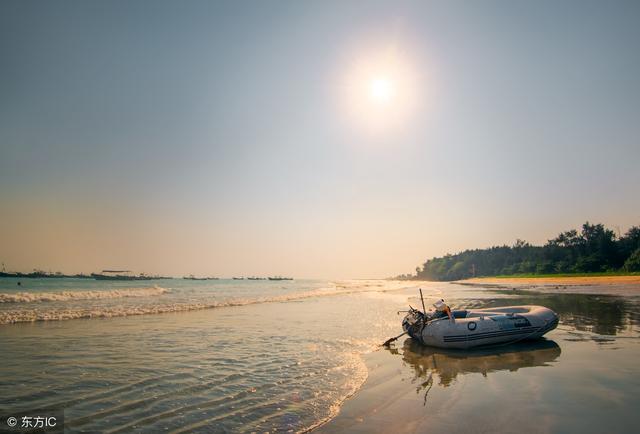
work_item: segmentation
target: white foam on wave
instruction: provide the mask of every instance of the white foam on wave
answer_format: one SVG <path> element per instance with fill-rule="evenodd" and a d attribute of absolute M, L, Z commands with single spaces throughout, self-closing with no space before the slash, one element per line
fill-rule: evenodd
<path fill-rule="evenodd" d="M 355 286 L 348 285 L 344 286 L 339 285 L 329 288 L 322 288 L 304 292 L 285 294 L 276 296 L 247 299 L 239 298 L 221 301 L 181 303 L 151 304 L 144 304 L 136 306 L 127 306 L 119 305 L 115 306 L 57 307 L 42 309 L 25 308 L 19 309 L 0 310 L 0 325 L 24 322 L 49 321 L 76 319 L 103 318 L 119 317 L 150 314 L 173 313 L 217 308 L 241 306 L 264 303 L 295 301 L 309 298 L 353 294 L 358 293 L 395 291 L 407 288 L 406 284 L 399 284 L 384 288 L 369 285 Z M 105 291 L 88 291 L 84 293 L 113 293 L 113 297 L 99 296 L 85 299 L 118 298 L 114 293 L 130 294 L 140 294 L 127 296 L 132 297 L 141 297 L 161 294 L 170 291 L 156 286 L 155 288 Z M 65 300 L 82 300 L 76 296 Z M 59 296 L 66 293 L 54 293 Z M 128 295 L 121 295 L 118 297 L 125 297 Z M 64 300 L 59 298 L 51 300 Z"/>
<path fill-rule="evenodd" d="M 0 303 L 23 303 L 77 300 L 89 300 L 108 299 L 132 297 L 146 297 L 160 295 L 168 292 L 170 290 L 156 286 L 154 287 L 130 289 L 99 290 L 87 291 L 38 292 L 0 293 Z"/>

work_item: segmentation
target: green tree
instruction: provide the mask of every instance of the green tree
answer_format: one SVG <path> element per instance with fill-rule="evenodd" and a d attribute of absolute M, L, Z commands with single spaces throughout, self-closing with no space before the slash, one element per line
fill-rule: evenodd
<path fill-rule="evenodd" d="M 625 262 L 623 267 L 625 271 L 631 272 L 635 272 L 640 271 L 640 248 L 639 248 L 635 250 Z"/>
<path fill-rule="evenodd" d="M 453 280 L 467 278 L 473 276 L 488 276 L 500 274 L 533 273 L 543 274 L 552 273 L 613 271 L 617 270 L 630 271 L 635 270 L 638 251 L 640 247 L 640 226 L 634 226 L 622 237 L 617 240 L 613 231 L 606 228 L 601 224 L 591 224 L 587 221 L 579 231 L 574 229 L 562 232 L 543 246 L 535 246 L 519 239 L 511 246 L 496 246 L 485 249 L 466 250 L 462 252 L 429 259 L 422 266 L 416 268 L 416 277 L 423 279 L 440 280 Z"/>

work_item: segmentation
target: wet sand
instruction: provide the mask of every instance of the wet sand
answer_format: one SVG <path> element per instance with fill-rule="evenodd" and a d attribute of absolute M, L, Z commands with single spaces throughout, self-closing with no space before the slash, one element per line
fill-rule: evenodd
<path fill-rule="evenodd" d="M 570 281 L 564 278 L 542 284 L 509 280 L 508 285 L 497 285 L 493 282 L 506 283 L 503 279 L 477 279 L 473 282 L 458 282 L 442 287 L 443 295 L 458 306 L 478 304 L 487 305 L 532 304 L 548 305 L 560 315 L 560 326 L 540 340 L 479 350 L 463 351 L 432 349 L 421 345 L 409 338 L 401 338 L 388 349 L 382 348 L 364 357 L 370 375 L 361 389 L 343 404 L 337 417 L 313 432 L 322 433 L 450 433 L 467 432 L 534 433 L 579 432 L 589 433 L 634 431 L 638 425 L 637 403 L 640 399 L 640 334 L 638 328 L 640 317 L 640 286 L 627 279 L 606 279 L 609 283 L 602 285 L 582 279 Z M 567 286 L 556 291 L 555 285 Z M 510 285 L 519 285 L 517 292 Z"/>
<path fill-rule="evenodd" d="M 399 344 L 400 348 L 383 349 L 367 356 L 365 360 L 370 370 L 370 376 L 365 385 L 355 398 L 347 402 L 336 419 L 318 430 L 323 433 L 381 433 L 456 432 L 514 432 L 521 429 L 508 426 L 513 423 L 513 404 L 504 402 L 508 407 L 507 415 L 492 411 L 490 407 L 508 399 L 512 392 L 508 392 L 502 397 L 497 395 L 507 392 L 507 388 L 496 390 L 489 384 L 473 396 L 465 395 L 464 388 L 480 389 L 490 373 L 502 370 L 514 372 L 523 367 L 541 367 L 556 360 L 561 353 L 560 347 L 553 341 L 541 340 L 532 345 L 520 345 L 492 352 L 465 354 L 441 351 L 430 351 L 407 339 Z M 456 378 L 466 374 L 479 374 L 464 380 Z M 541 432 L 527 425 L 524 432 Z M 402 365 L 398 365 L 398 358 L 402 358 Z M 450 387 L 456 383 L 463 383 L 457 387 Z"/>

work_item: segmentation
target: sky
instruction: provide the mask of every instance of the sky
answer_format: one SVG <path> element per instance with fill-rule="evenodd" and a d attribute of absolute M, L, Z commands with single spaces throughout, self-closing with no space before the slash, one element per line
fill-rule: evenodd
<path fill-rule="evenodd" d="M 589 220 L 623 232 L 640 221 L 640 3 L 636 1 L 229 1 L 0 1 L 0 260 L 8 269 L 89 272 L 118 268 L 167 275 L 283 275 L 314 278 L 376 278 L 411 272 L 428 258 L 467 249 L 514 243 L 519 238 L 538 245 Z"/>

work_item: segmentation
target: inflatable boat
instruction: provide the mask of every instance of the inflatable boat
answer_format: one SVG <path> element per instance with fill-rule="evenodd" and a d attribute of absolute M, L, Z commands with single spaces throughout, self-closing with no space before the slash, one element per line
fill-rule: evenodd
<path fill-rule="evenodd" d="M 548 332 L 556 328 L 558 324 L 558 315 L 553 311 L 545 307 L 529 305 L 525 306 L 512 306 L 473 310 L 450 310 L 442 301 L 435 304 L 436 310 L 420 311 L 411 307 L 404 318 L 402 324 L 403 330 L 410 336 L 425 345 L 442 348 L 450 348 L 465 349 L 483 346 L 513 343 L 522 340 L 539 338 Z"/>

